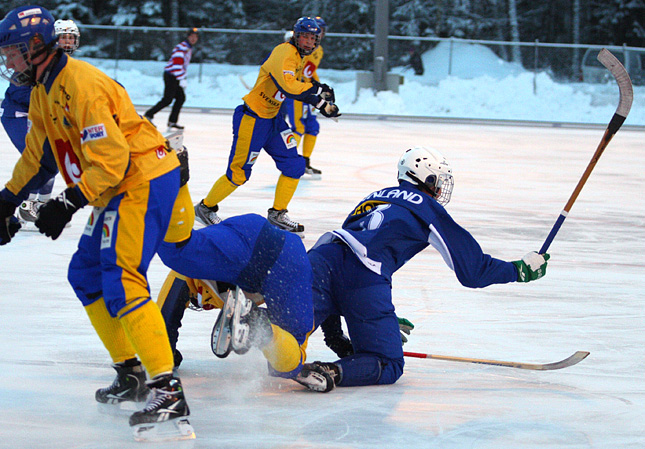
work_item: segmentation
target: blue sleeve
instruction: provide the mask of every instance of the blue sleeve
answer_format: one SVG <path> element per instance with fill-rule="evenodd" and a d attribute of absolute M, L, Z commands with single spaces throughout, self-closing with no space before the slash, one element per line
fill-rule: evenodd
<path fill-rule="evenodd" d="M 439 214 L 433 225 L 448 249 L 455 273 L 460 283 L 468 288 L 481 288 L 493 284 L 499 284 L 517 281 L 517 270 L 513 264 L 490 256 L 484 253 L 481 247 L 471 234 L 455 222 L 448 214 Z"/>

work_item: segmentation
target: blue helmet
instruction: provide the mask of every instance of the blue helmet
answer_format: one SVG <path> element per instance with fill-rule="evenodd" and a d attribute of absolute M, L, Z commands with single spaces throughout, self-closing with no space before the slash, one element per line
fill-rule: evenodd
<path fill-rule="evenodd" d="M 42 55 L 49 53 L 55 46 L 57 42 L 57 36 L 55 31 L 54 20 L 50 12 L 42 7 L 33 5 L 20 7 L 10 11 L 0 23 L 0 76 L 17 85 L 25 85 L 35 82 L 35 71 L 32 61 Z"/>
<path fill-rule="evenodd" d="M 319 16 L 318 15 L 315 19 L 317 23 L 321 29 L 323 33 L 326 33 L 327 29 L 327 25 L 323 18 Z"/>
<path fill-rule="evenodd" d="M 296 47 L 301 55 L 310 55 L 320 43 L 322 32 L 322 30 L 317 21 L 311 17 L 300 17 L 295 24 L 293 30 L 293 40 Z M 306 47 L 302 47 L 300 41 L 300 36 L 304 34 L 313 34 L 315 37 L 315 42 L 313 48 Z"/>

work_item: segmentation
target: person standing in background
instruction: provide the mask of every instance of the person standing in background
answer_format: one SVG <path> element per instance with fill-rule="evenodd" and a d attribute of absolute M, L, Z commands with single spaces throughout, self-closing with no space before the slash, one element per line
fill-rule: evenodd
<path fill-rule="evenodd" d="M 191 60 L 193 47 L 199 39 L 197 27 L 189 29 L 185 39 L 174 47 L 170 58 L 164 69 L 163 77 L 164 83 L 164 93 L 162 99 L 155 105 L 145 112 L 145 117 L 152 121 L 155 114 L 172 103 L 174 101 L 168 120 L 167 126 L 170 131 L 179 130 L 183 130 L 185 127 L 178 124 L 178 118 L 182 107 L 185 101 L 185 90 L 187 86 L 187 68 Z"/>

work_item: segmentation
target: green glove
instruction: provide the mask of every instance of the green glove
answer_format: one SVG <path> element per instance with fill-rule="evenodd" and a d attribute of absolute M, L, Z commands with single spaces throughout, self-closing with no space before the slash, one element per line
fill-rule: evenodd
<path fill-rule="evenodd" d="M 518 277 L 517 282 L 528 282 L 536 280 L 543 277 L 546 273 L 547 262 L 551 256 L 547 253 L 541 255 L 536 252 L 530 252 L 523 257 L 522 260 L 512 262 L 515 266 L 518 272 Z"/>
<path fill-rule="evenodd" d="M 405 318 L 401 318 L 397 317 L 401 334 L 402 345 L 403 344 L 405 344 L 408 340 L 405 334 L 410 335 L 411 330 L 413 330 L 415 325 Z"/>

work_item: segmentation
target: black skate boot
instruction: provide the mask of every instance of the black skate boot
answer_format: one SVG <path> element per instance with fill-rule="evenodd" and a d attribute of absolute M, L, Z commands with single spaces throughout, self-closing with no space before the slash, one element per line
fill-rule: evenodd
<path fill-rule="evenodd" d="M 294 380 L 305 386 L 310 390 L 325 393 L 331 391 L 341 379 L 341 374 L 340 367 L 333 363 L 314 361 L 316 362 L 304 364 L 301 371 Z"/>
<path fill-rule="evenodd" d="M 156 377 L 147 383 L 151 393 L 145 408 L 132 414 L 129 420 L 130 426 L 135 427 L 134 433 L 137 440 L 142 441 L 157 441 L 195 438 L 194 431 L 187 418 L 190 413 L 184 394 L 180 379 L 170 374 L 163 374 Z"/>
<path fill-rule="evenodd" d="M 195 206 L 195 219 L 205 226 L 207 226 L 220 223 L 223 220 L 216 214 L 219 208 L 217 204 L 211 207 L 206 206 L 203 200 Z"/>
<path fill-rule="evenodd" d="M 305 177 L 304 175 L 303 179 L 317 180 L 321 179 L 322 170 L 312 167 L 310 163 L 310 159 L 311 158 L 305 157 L 306 164 L 305 173 Z"/>
<path fill-rule="evenodd" d="M 120 403 L 125 401 L 142 402 L 146 400 L 149 390 L 146 384 L 146 373 L 140 361 L 135 358 L 119 363 L 112 365 L 117 372 L 117 376 L 111 386 L 97 390 L 95 394 L 96 400 L 101 403 L 112 404 Z"/>
<path fill-rule="evenodd" d="M 278 210 L 274 208 L 270 208 L 268 211 L 267 220 L 272 224 L 282 229 L 299 235 L 303 238 L 304 229 L 303 225 L 290 219 L 291 218 L 287 215 L 288 209 Z"/>

